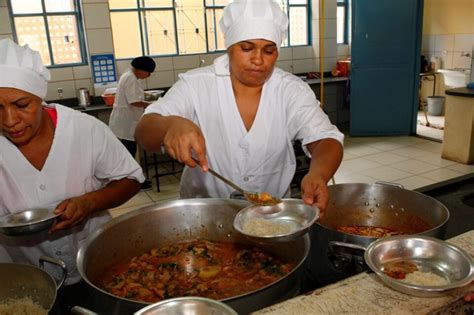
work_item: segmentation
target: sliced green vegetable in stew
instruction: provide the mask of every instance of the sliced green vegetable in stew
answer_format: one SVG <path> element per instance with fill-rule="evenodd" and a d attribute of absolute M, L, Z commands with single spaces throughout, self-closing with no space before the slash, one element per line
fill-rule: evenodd
<path fill-rule="evenodd" d="M 265 252 L 260 248 L 229 242 L 216 242 L 204 240 L 197 240 L 193 241 L 171 244 L 152 249 L 147 253 L 137 256 L 126 262 L 114 266 L 98 281 L 105 290 L 117 296 L 135 300 L 153 303 L 168 298 L 187 296 L 201 296 L 218 300 L 246 293 L 270 284 L 276 281 L 291 271 L 294 267 L 294 263 L 284 261 Z"/>

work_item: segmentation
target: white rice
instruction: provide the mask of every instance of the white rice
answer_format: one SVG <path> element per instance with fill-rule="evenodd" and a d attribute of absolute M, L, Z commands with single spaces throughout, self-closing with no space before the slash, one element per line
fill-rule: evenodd
<path fill-rule="evenodd" d="M 261 218 L 252 218 L 245 221 L 242 226 L 243 230 L 246 234 L 257 236 L 267 236 L 287 234 L 292 231 L 292 225 L 288 223 L 283 222 L 279 222 L 268 220 Z"/>
<path fill-rule="evenodd" d="M 36 303 L 30 298 L 24 297 L 26 298 L 14 299 L 10 299 L 0 302 L 0 315 L 48 315 L 48 311 L 41 306 L 37 303 Z"/>
<path fill-rule="evenodd" d="M 414 272 L 406 274 L 406 278 L 401 281 L 403 281 L 407 283 L 415 285 L 428 286 L 443 286 L 449 284 L 448 280 L 431 272 L 427 272 L 415 271 Z"/>

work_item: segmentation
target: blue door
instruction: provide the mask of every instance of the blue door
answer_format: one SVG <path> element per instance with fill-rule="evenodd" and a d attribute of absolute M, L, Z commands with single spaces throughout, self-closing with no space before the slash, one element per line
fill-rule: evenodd
<path fill-rule="evenodd" d="M 423 0 L 353 0 L 352 5 L 351 93 L 350 134 L 354 136 L 371 135 L 408 135 L 416 132 L 416 116 L 418 104 L 418 93 L 422 22 Z"/>

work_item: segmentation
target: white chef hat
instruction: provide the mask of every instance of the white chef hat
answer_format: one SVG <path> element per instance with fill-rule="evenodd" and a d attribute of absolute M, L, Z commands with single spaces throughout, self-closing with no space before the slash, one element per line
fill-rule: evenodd
<path fill-rule="evenodd" d="M 223 16 L 220 21 L 220 27 L 224 35 L 226 49 L 227 48 L 240 41 L 252 39 L 263 39 L 271 41 L 275 43 L 279 49 L 282 42 L 286 37 L 288 28 L 288 19 L 286 15 L 281 9 L 279 5 L 272 0 L 236 0 L 224 8 Z"/>
<path fill-rule="evenodd" d="M 15 43 L 10 39 L 0 40 L 0 87 L 6 87 L 19 89 L 30 93 L 44 99 L 47 93 L 47 84 L 50 78 L 50 73 L 46 67 L 43 64 L 39 53 L 33 50 L 26 45 L 22 47 Z"/>

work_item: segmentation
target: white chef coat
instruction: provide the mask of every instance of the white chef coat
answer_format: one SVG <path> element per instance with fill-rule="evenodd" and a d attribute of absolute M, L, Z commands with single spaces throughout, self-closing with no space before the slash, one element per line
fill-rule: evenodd
<path fill-rule="evenodd" d="M 113 180 L 131 178 L 143 183 L 144 179 L 141 167 L 112 133 L 107 126 L 95 118 L 88 115 L 57 104 L 48 104 L 56 108 L 58 118 L 52 146 L 42 170 L 38 171 L 8 139 L 0 134 L 0 216 L 29 209 L 46 207 L 53 209 L 63 200 L 97 190 Z M 11 261 L 38 265 L 38 260 L 41 255 L 59 258 L 66 263 L 68 270 L 67 285 L 80 281 L 75 261 L 77 252 L 87 236 L 111 217 L 104 211 L 92 215 L 86 222 L 69 230 L 61 231 L 48 235 L 47 231 L 25 236 L 11 236 L 0 235 L 0 262 Z M 56 275 L 57 268 L 50 268 L 49 272 Z"/>
<path fill-rule="evenodd" d="M 132 70 L 128 70 L 120 78 L 116 92 L 114 104 L 109 121 L 109 125 L 113 132 L 119 139 L 123 139 L 131 141 L 134 141 L 134 135 L 137 124 L 144 111 L 143 108 L 130 105 L 131 103 L 143 101 L 144 99 L 144 91 L 139 81 Z"/>
<path fill-rule="evenodd" d="M 327 116 L 321 109 L 314 93 L 307 84 L 297 77 L 278 68 L 274 69 L 272 74 L 264 84 L 257 113 L 251 129 L 247 132 L 237 107 L 230 79 L 228 55 L 224 55 L 216 59 L 213 65 L 192 70 L 179 76 L 180 80 L 161 98 L 146 108 L 145 114 L 156 113 L 166 116 L 177 115 L 191 120 L 200 127 L 206 140 L 207 154 L 210 167 L 233 181 L 247 191 L 266 191 L 273 195 L 282 197 L 287 193 L 296 168 L 296 163 L 292 140 L 300 139 L 305 150 L 308 143 L 331 137 L 342 143 L 344 136 L 329 120 Z M 185 168 L 181 180 L 181 198 L 204 197 L 213 197 L 228 198 L 234 189 L 209 174 L 203 172 L 198 168 Z"/>

